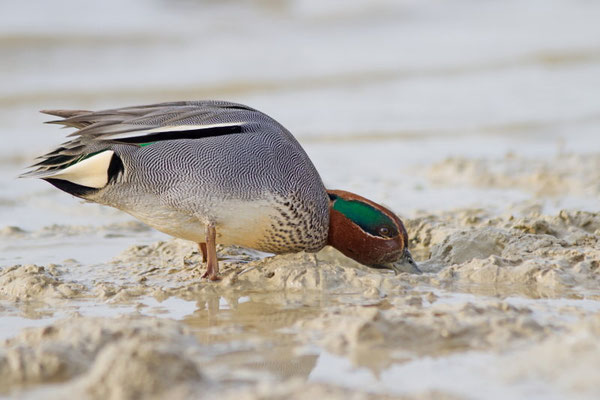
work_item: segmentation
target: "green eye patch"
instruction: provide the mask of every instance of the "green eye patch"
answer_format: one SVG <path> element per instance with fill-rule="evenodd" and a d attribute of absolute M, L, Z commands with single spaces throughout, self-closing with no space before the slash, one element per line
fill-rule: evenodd
<path fill-rule="evenodd" d="M 346 200 L 336 196 L 333 203 L 333 209 L 339 212 L 352 221 L 362 229 L 372 235 L 383 237 L 378 231 L 383 227 L 389 228 L 389 236 L 394 236 L 398 235 L 398 231 L 394 223 L 387 215 L 368 204 L 355 200 Z"/>

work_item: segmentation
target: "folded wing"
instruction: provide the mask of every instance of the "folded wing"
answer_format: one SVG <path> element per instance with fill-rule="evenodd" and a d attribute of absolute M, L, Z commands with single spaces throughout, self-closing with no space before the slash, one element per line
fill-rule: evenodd
<path fill-rule="evenodd" d="M 99 160 L 96 156 L 104 152 L 114 143 L 141 146 L 161 140 L 196 139 L 233 134 L 250 133 L 265 125 L 279 126 L 273 119 L 254 109 L 240 104 L 221 101 L 199 101 L 195 102 L 177 102 L 113 109 L 94 112 L 82 110 L 44 110 L 43 113 L 60 117 L 61 119 L 47 122 L 77 129 L 68 136 L 73 138 L 52 151 L 40 157 L 40 161 L 31 166 L 32 170 L 21 175 L 21 177 L 29 177 L 65 179 L 75 171 L 80 175 L 84 174 L 86 168 L 93 166 L 92 171 L 97 172 L 98 164 L 87 161 L 95 156 L 94 161 Z M 100 184 L 101 179 L 97 178 L 92 180 L 96 185 Z M 110 159 L 105 155 L 101 159 L 110 163 Z M 85 168 L 73 168 L 77 164 Z"/>

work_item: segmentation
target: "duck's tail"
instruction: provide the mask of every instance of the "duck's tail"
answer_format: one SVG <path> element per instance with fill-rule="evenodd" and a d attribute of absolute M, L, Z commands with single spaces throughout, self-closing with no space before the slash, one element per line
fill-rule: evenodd
<path fill-rule="evenodd" d="M 93 148 L 76 139 L 64 143 L 54 150 L 37 158 L 39 162 L 30 166 L 30 170 L 20 175 L 19 178 L 35 178 L 44 179 L 60 189 L 77 196 L 82 197 L 90 192 L 102 188 L 107 185 L 114 169 L 122 169 L 122 162 L 113 150 L 105 148 Z M 68 122 L 71 117 L 87 113 L 89 111 L 75 110 L 49 110 L 41 112 L 67 119 L 55 121 L 49 123 L 61 123 L 66 126 L 83 127 L 73 125 Z"/>

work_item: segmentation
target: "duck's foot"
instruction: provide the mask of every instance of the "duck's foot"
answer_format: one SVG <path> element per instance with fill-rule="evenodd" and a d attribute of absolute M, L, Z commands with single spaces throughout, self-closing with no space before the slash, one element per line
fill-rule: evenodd
<path fill-rule="evenodd" d="M 208 279 L 212 281 L 217 281 L 221 280 L 221 278 L 218 274 L 218 273 L 215 274 L 214 272 L 207 270 L 202 276 L 203 279 Z"/>
<path fill-rule="evenodd" d="M 206 243 L 198 243 L 199 248 L 202 254 L 202 261 L 203 263 L 207 262 L 207 247 Z"/>
<path fill-rule="evenodd" d="M 202 276 L 202 278 L 207 278 L 212 281 L 216 281 L 220 280 L 219 273 L 218 262 L 216 250 L 216 228 L 212 225 L 207 225 L 206 230 L 206 243 L 199 243 L 200 248 L 203 254 L 203 259 L 206 259 L 207 268 L 206 272 Z"/>

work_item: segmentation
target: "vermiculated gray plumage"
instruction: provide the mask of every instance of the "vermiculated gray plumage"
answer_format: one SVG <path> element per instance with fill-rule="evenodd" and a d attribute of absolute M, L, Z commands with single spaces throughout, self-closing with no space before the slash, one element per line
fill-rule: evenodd
<path fill-rule="evenodd" d="M 215 224 L 217 231 L 217 242 L 225 244 L 237 244 L 268 252 L 281 253 L 304 250 L 315 251 L 326 245 L 329 225 L 328 197 L 318 173 L 302 148 L 289 131 L 267 115 L 243 105 L 219 101 L 166 103 L 93 112 L 56 110 L 44 112 L 64 118 L 53 122 L 76 128 L 70 136 L 75 137 L 41 158 L 32 171 L 23 175 L 46 179 L 61 189 L 91 201 L 111 206 L 126 211 L 159 230 L 183 239 L 204 242 L 205 224 Z M 107 169 L 107 184 L 102 187 L 90 188 L 55 178 L 57 171 L 61 171 L 107 150 L 115 152 Z"/>

